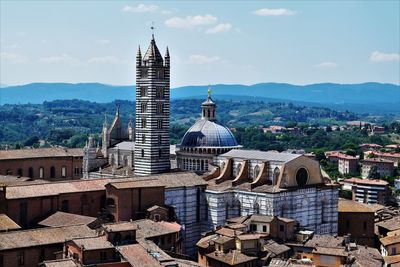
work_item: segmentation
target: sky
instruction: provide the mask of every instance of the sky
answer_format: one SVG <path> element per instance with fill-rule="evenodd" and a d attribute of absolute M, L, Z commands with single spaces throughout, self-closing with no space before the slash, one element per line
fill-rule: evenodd
<path fill-rule="evenodd" d="M 153 21 L 155 40 L 160 51 L 163 55 L 168 45 L 171 57 L 171 86 L 219 84 L 254 84 L 264 82 L 280 82 L 296 84 L 305 84 L 329 82 L 343 83 L 379 82 L 400 84 L 400 1 L 182 1 L 142 2 L 107 1 L 8 1 L 0 0 L 0 84 L 15 85 L 37 82 L 95 82 L 119 85 L 131 85 L 135 83 L 135 57 L 139 44 L 143 52 L 148 47 L 152 32 L 150 28 Z"/>

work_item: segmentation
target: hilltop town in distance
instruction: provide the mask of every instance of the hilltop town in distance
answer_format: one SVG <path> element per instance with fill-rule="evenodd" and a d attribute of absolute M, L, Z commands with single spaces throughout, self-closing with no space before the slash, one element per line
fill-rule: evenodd
<path fill-rule="evenodd" d="M 2 25 L 7 33 L 1 36 L 2 65 L 0 99 L 0 117 L 0 267 L 63 267 L 226 266 L 245 267 L 268 266 L 282 267 L 297 266 L 378 266 L 391 267 L 400 266 L 400 112 L 397 105 L 400 100 L 400 77 L 377 75 L 379 83 L 322 83 L 300 86 L 255 83 L 251 86 L 211 84 L 206 86 L 171 88 L 187 72 L 181 68 L 194 67 L 195 76 L 214 77 L 213 63 L 223 66 L 217 77 L 228 79 L 223 72 L 252 76 L 253 67 L 237 65 L 218 56 L 208 57 L 193 53 L 187 60 L 180 57 L 185 49 L 200 49 L 196 47 L 179 46 L 176 41 L 185 42 L 185 36 L 174 36 L 174 30 L 210 38 L 222 33 L 248 34 L 244 21 L 224 22 L 228 16 L 217 2 L 215 11 L 226 15 L 218 19 L 212 15 L 184 16 L 188 8 L 184 3 L 130 3 L 119 8 L 120 16 L 112 17 L 113 8 L 122 4 L 99 2 L 96 12 L 108 14 L 110 25 L 127 15 L 165 17 L 163 26 L 171 35 L 166 34 L 149 22 L 144 30 L 135 27 L 138 43 L 129 44 L 130 60 L 119 59 L 115 56 L 94 57 L 86 61 L 68 54 L 35 60 L 29 52 L 23 57 L 8 43 L 16 23 L 7 13 L 15 14 L 17 6 L 25 10 L 29 3 L 2 3 Z M 19 78 L 13 74 L 14 65 L 21 65 L 21 77 L 32 66 L 48 71 L 46 64 L 67 66 L 65 77 L 77 79 L 83 73 L 104 78 L 98 64 L 112 65 L 106 76 L 124 68 L 134 83 L 124 87 L 95 83 L 54 82 L 53 76 L 43 83 L 4 86 Z M 265 3 L 255 2 L 249 16 L 265 19 L 289 18 L 296 16 L 314 16 L 304 3 L 304 12 L 299 11 L 301 5 L 287 2 L 292 8 L 259 7 Z M 390 70 L 399 70 L 399 50 L 384 55 L 372 53 L 370 61 L 393 64 Z M 104 39 L 96 40 L 89 50 L 118 54 L 118 45 Z M 59 15 L 70 14 L 72 7 L 88 8 L 88 2 L 39 4 L 47 8 L 65 8 Z M 387 2 L 379 11 L 388 15 L 381 23 L 400 22 L 400 15 L 387 11 L 400 6 L 398 2 Z M 40 43 L 55 42 L 47 50 L 85 45 L 77 41 L 56 44 L 55 38 Z M 42 90 L 59 90 L 60 98 L 41 99 Z M 323 62 L 313 68 L 333 70 L 340 67 L 339 63 Z M 217 50 L 224 40 L 210 40 L 201 45 Z M 359 100 L 336 102 L 342 90 Z M 246 6 L 236 1 L 230 9 L 239 15 Z M 84 40 L 88 26 L 82 24 L 76 29 Z M 71 21 L 59 30 L 69 33 L 76 22 Z M 371 15 L 364 10 L 354 21 L 363 21 Z M 100 29 L 112 36 L 116 29 L 103 25 Z M 286 98 L 277 98 L 279 91 L 275 87 L 285 89 Z M 54 29 L 45 23 L 40 33 Z M 259 58 L 250 56 L 245 58 L 252 64 Z M 206 6 L 191 2 L 198 10 Z M 314 69 L 312 76 L 325 76 Z M 99 88 L 116 91 L 103 94 Z M 78 22 L 82 11 L 74 11 Z M 400 44 L 391 37 L 385 42 Z M 15 35 L 30 39 L 29 33 Z M 300 65 L 300 58 L 293 57 L 293 62 Z M 63 22 L 53 18 L 56 25 L 61 26 Z M 365 6 L 376 8 L 373 1 Z M 101 96 L 112 101 L 100 101 Z"/>

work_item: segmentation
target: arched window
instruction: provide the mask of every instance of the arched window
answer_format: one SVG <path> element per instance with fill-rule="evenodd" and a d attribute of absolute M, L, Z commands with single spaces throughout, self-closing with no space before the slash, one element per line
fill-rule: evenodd
<path fill-rule="evenodd" d="M 260 212 L 260 206 L 256 201 L 256 204 L 255 202 L 253 206 L 254 214 L 259 214 Z"/>
<path fill-rule="evenodd" d="M 260 172 L 260 168 L 259 165 L 256 165 L 254 168 L 254 175 L 253 179 L 255 179 L 259 176 Z"/>
<path fill-rule="evenodd" d="M 158 129 L 162 129 L 162 121 L 163 120 L 159 119 L 157 121 L 157 127 Z"/>
<path fill-rule="evenodd" d="M 299 186 L 305 186 L 307 183 L 309 177 L 308 172 L 305 168 L 301 167 L 303 168 L 299 168 L 296 173 L 296 181 Z"/>
<path fill-rule="evenodd" d="M 39 169 L 39 178 L 43 179 L 44 177 L 44 169 L 45 168 L 41 167 Z"/>
<path fill-rule="evenodd" d="M 280 174 L 280 170 L 277 166 L 274 170 L 272 184 L 275 185 L 277 184 Z"/>
<path fill-rule="evenodd" d="M 141 103 L 141 112 L 143 113 L 147 112 L 147 103 Z"/>
<path fill-rule="evenodd" d="M 157 88 L 156 93 L 156 97 L 159 98 L 163 98 L 164 96 L 164 92 L 163 88 Z"/>
<path fill-rule="evenodd" d="M 142 121 L 142 128 L 146 128 L 147 126 L 147 122 L 145 118 L 142 118 L 141 123 Z"/>
<path fill-rule="evenodd" d="M 50 171 L 50 178 L 55 178 L 55 167 L 53 166 L 51 166 Z"/>
<path fill-rule="evenodd" d="M 210 110 L 207 110 L 208 117 L 210 117 Z"/>
<path fill-rule="evenodd" d="M 142 142 L 144 145 L 146 138 L 145 134 L 142 134 Z"/>
<path fill-rule="evenodd" d="M 144 157 L 144 149 L 141 149 L 141 157 Z"/>
<path fill-rule="evenodd" d="M 61 175 L 64 179 L 67 175 L 67 171 L 66 166 L 62 166 L 61 171 Z"/>
<path fill-rule="evenodd" d="M 161 145 L 162 141 L 161 135 L 158 135 L 158 145 Z"/>
<path fill-rule="evenodd" d="M 140 90 L 140 96 L 142 97 L 147 96 L 147 88 L 143 87 L 141 87 Z"/>

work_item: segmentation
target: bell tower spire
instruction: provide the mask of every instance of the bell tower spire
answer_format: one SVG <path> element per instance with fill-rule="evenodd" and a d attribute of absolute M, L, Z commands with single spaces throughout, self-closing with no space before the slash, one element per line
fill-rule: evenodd
<path fill-rule="evenodd" d="M 208 91 L 208 95 L 206 101 L 205 100 L 202 104 L 202 118 L 208 120 L 212 120 L 210 121 L 216 120 L 216 105 L 211 96 L 211 86 L 209 86 Z"/>

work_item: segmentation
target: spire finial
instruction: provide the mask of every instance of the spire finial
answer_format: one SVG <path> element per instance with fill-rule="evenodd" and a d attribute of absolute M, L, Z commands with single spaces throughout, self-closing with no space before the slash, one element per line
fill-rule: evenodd
<path fill-rule="evenodd" d="M 154 29 L 155 29 L 154 25 L 154 21 L 153 20 L 150 28 L 152 32 L 152 40 L 154 40 Z"/>
<path fill-rule="evenodd" d="M 116 116 L 119 116 L 120 114 L 120 104 L 117 104 L 117 107 Z"/>
<path fill-rule="evenodd" d="M 208 88 L 208 97 L 211 97 L 211 91 L 212 93 L 211 86 L 212 85 L 209 85 Z"/>

